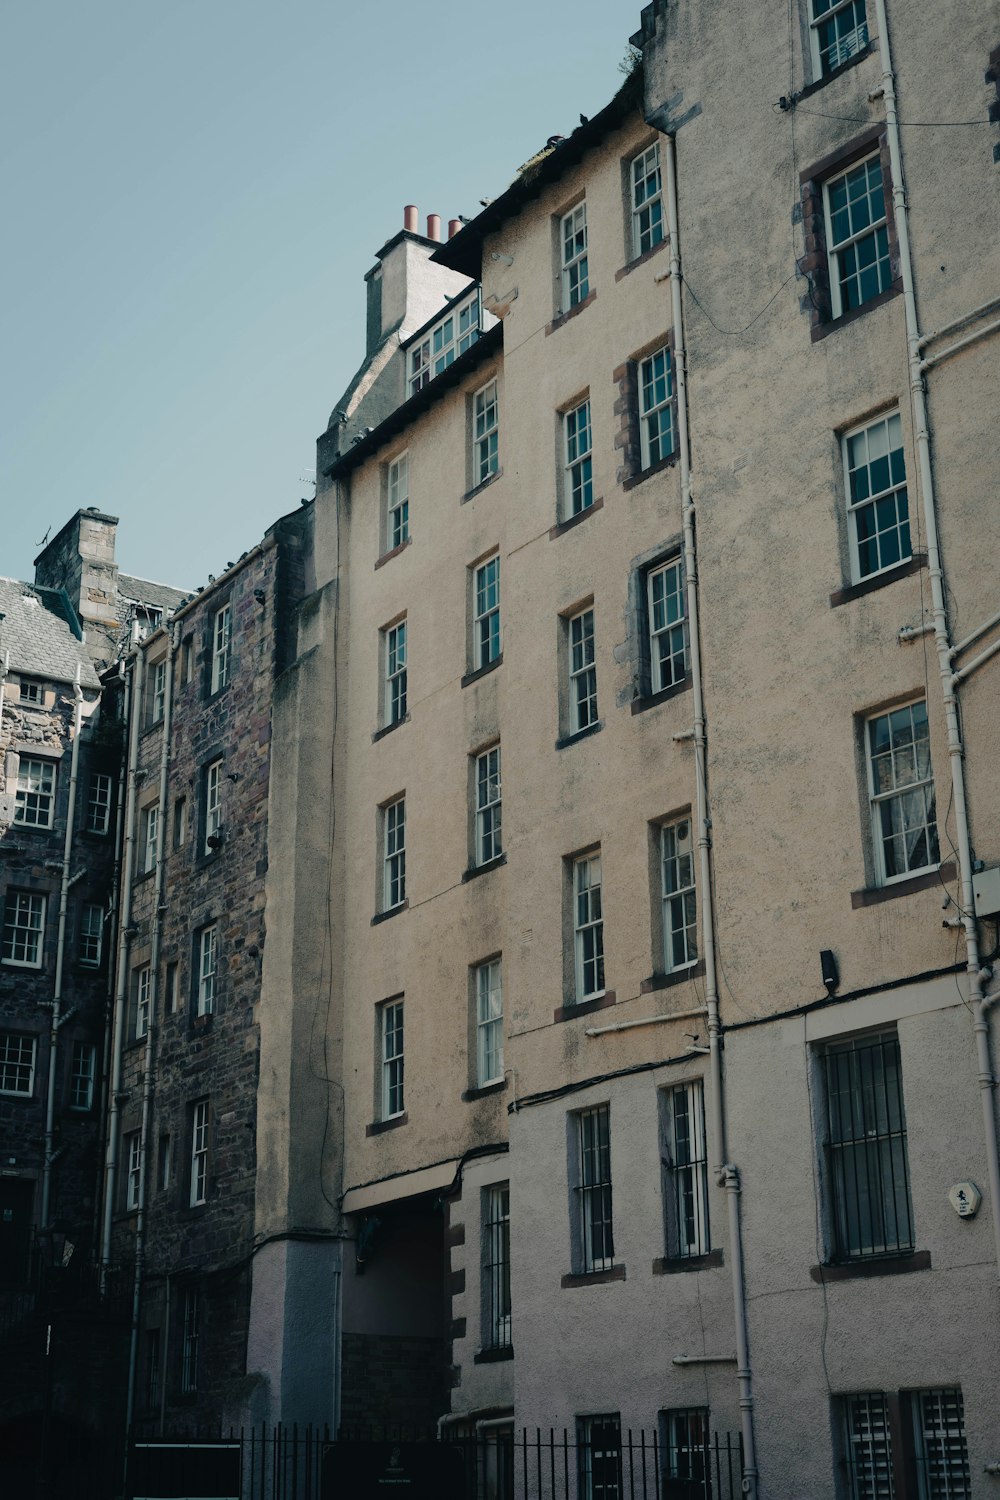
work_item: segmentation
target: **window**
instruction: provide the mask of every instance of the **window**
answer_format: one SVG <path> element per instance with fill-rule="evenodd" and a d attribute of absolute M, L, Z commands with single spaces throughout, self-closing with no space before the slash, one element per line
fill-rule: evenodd
<path fill-rule="evenodd" d="M 19 766 L 15 802 L 14 822 L 24 826 L 36 828 L 52 828 L 54 819 L 55 784 L 56 768 L 53 762 L 21 756 Z"/>
<path fill-rule="evenodd" d="M 961 1389 L 955 1387 L 911 1391 L 859 1393 L 840 1398 L 843 1452 L 848 1474 L 850 1500 L 891 1500 L 891 1496 L 914 1496 L 914 1500 L 970 1500 L 972 1493 L 970 1468 L 964 1423 L 964 1407 Z M 915 1492 L 908 1479 L 912 1471 L 916 1481 Z"/>
<path fill-rule="evenodd" d="M 498 471 L 498 410 L 497 381 L 493 380 L 475 394 L 473 401 L 473 485 L 479 485 Z"/>
<path fill-rule="evenodd" d="M 158 1328 L 145 1330 L 145 1397 L 147 1410 L 155 1408 L 159 1399 L 160 1333 Z"/>
<path fill-rule="evenodd" d="M 575 985 L 576 1000 L 580 1002 L 603 994 L 605 990 L 601 856 L 598 852 L 576 859 L 573 864 Z"/>
<path fill-rule="evenodd" d="M 172 843 L 175 850 L 180 848 L 184 845 L 186 837 L 187 815 L 186 798 L 182 796 L 176 798 L 174 802 Z"/>
<path fill-rule="evenodd" d="M 217 983 L 218 943 L 218 928 L 213 924 L 202 928 L 197 938 L 197 986 L 196 1013 L 199 1017 L 211 1014 L 215 1008 Z"/>
<path fill-rule="evenodd" d="M 684 681 L 688 674 L 686 596 L 683 564 L 679 557 L 670 562 L 651 570 L 646 579 L 650 661 L 650 686 L 653 693 L 661 692 Z"/>
<path fill-rule="evenodd" d="M 678 1500 L 702 1500 L 711 1497 L 712 1470 L 709 1431 L 709 1413 L 707 1408 L 689 1408 L 664 1411 L 665 1464 L 666 1476 L 669 1482 L 665 1494 Z"/>
<path fill-rule="evenodd" d="M 135 1039 L 139 1040 L 146 1036 L 149 1028 L 152 987 L 152 970 L 148 964 L 136 970 L 135 983 L 136 1002 L 135 1017 Z"/>
<path fill-rule="evenodd" d="M 179 967 L 176 961 L 167 962 L 165 975 L 164 998 L 165 1010 L 167 1014 L 175 1014 L 179 1008 Z"/>
<path fill-rule="evenodd" d="M 221 844 L 222 814 L 221 807 L 223 763 L 221 758 L 214 761 L 207 766 L 204 773 L 205 830 L 204 855 L 210 854 Z"/>
<path fill-rule="evenodd" d="M 209 1129 L 210 1118 L 208 1100 L 202 1100 L 193 1105 L 191 1113 L 191 1146 L 189 1202 L 192 1207 L 204 1205 L 207 1201 L 208 1191 Z"/>
<path fill-rule="evenodd" d="M 674 451 L 674 395 L 671 352 L 669 347 L 665 346 L 639 362 L 638 381 L 641 470 L 645 470 L 671 456 Z"/>
<path fill-rule="evenodd" d="M 915 1245 L 909 1187 L 907 1142 L 898 1039 L 894 1032 L 870 1035 L 829 1046 L 822 1056 L 825 1078 L 827 1156 L 833 1260 L 852 1261 L 907 1252 Z"/>
<path fill-rule="evenodd" d="M 43 690 L 42 683 L 35 679 L 21 678 L 19 684 L 19 700 L 22 705 L 41 705 L 43 701 Z"/>
<path fill-rule="evenodd" d="M 620 1415 L 616 1413 L 577 1418 L 579 1485 L 580 1500 L 619 1500 L 623 1493 L 622 1478 Z"/>
<path fill-rule="evenodd" d="M 569 683 L 570 733 L 577 733 L 597 723 L 597 690 L 594 633 L 594 609 L 590 607 L 569 618 Z"/>
<path fill-rule="evenodd" d="M 485 1314 L 485 1346 L 491 1348 L 508 1348 L 511 1343 L 510 1234 L 509 1183 L 484 1189 L 484 1230 L 482 1243 Z"/>
<path fill-rule="evenodd" d="M 669 974 L 695 963 L 697 959 L 697 905 L 690 819 L 684 819 L 660 828 L 660 849 L 663 950 L 664 972 Z"/>
<path fill-rule="evenodd" d="M 138 1209 L 140 1201 L 142 1174 L 141 1131 L 134 1131 L 126 1134 L 123 1141 L 123 1152 L 126 1170 L 125 1183 L 125 1209 L 130 1212 Z"/>
<path fill-rule="evenodd" d="M 407 622 L 404 618 L 399 623 L 384 630 L 384 666 L 385 684 L 384 721 L 386 726 L 397 724 L 405 718 L 407 711 Z"/>
<path fill-rule="evenodd" d="M 78 957 L 81 965 L 96 967 L 100 965 L 102 955 L 104 920 L 104 910 L 101 905 L 94 903 L 84 903 L 81 909 L 78 948 Z"/>
<path fill-rule="evenodd" d="M 185 1289 L 183 1297 L 181 1356 L 181 1390 L 184 1395 L 196 1393 L 198 1386 L 199 1336 L 199 1305 L 197 1289 L 190 1287 Z"/>
<path fill-rule="evenodd" d="M 563 418 L 565 445 L 563 503 L 564 519 L 570 519 L 593 506 L 592 447 L 590 404 L 588 399 L 565 413 Z"/>
<path fill-rule="evenodd" d="M 166 1191 L 170 1187 L 172 1176 L 172 1137 L 168 1132 L 160 1135 L 158 1145 L 158 1175 L 160 1191 Z"/>
<path fill-rule="evenodd" d="M 926 702 L 920 701 L 868 719 L 866 726 L 872 830 L 877 884 L 885 885 L 919 870 L 937 867 L 940 858 L 936 822 L 936 801 L 931 762 Z"/>
<path fill-rule="evenodd" d="M 825 182 L 823 190 L 833 318 L 868 302 L 890 287 L 892 280 L 881 158 L 878 153 Z"/>
<path fill-rule="evenodd" d="M 159 813 L 158 804 L 152 804 L 141 811 L 140 873 L 148 873 L 154 870 L 157 862 Z"/>
<path fill-rule="evenodd" d="M 36 1041 L 35 1036 L 9 1032 L 0 1032 L 0 1093 L 24 1096 L 29 1096 L 33 1093 Z"/>
<path fill-rule="evenodd" d="M 578 1196 L 580 1247 L 579 1269 L 585 1274 L 610 1269 L 613 1263 L 612 1202 L 608 1104 L 583 1111 L 577 1115 L 578 1128 L 579 1176 L 576 1191 Z"/>
<path fill-rule="evenodd" d="M 379 1010 L 380 1052 L 381 1061 L 380 1118 L 386 1120 L 397 1117 L 404 1112 L 404 1037 L 403 1002 L 399 1000 L 383 1004 Z"/>
<path fill-rule="evenodd" d="M 73 1045 L 71 1064 L 69 1095 L 69 1108 L 78 1111 L 87 1111 L 92 1108 L 95 1082 L 96 1049 L 93 1043 L 77 1040 Z"/>
<path fill-rule="evenodd" d="M 478 965 L 475 970 L 477 1033 L 477 1086 L 482 1087 L 504 1080 L 502 978 L 500 958 Z"/>
<path fill-rule="evenodd" d="M 579 204 L 561 220 L 562 310 L 567 311 L 583 302 L 589 294 L 588 245 L 586 202 Z"/>
<path fill-rule="evenodd" d="M 384 841 L 383 868 L 383 910 L 390 910 L 402 904 L 406 898 L 405 806 L 405 798 L 401 798 L 386 807 L 383 811 Z"/>
<path fill-rule="evenodd" d="M 499 857 L 502 852 L 501 792 L 500 746 L 496 745 L 476 757 L 476 865 L 482 865 Z"/>
<path fill-rule="evenodd" d="M 166 680 L 167 664 L 165 658 L 151 664 L 150 671 L 149 702 L 149 724 L 162 722 L 165 712 Z"/>
<path fill-rule="evenodd" d="M 5 902 L 2 957 L 5 962 L 21 966 L 40 968 L 42 963 L 43 933 L 46 908 L 46 896 L 39 894 L 9 890 Z"/>
<path fill-rule="evenodd" d="M 658 143 L 654 143 L 632 161 L 630 171 L 632 222 L 632 256 L 637 257 L 662 242 L 664 238 L 661 169 Z"/>
<path fill-rule="evenodd" d="M 409 349 L 409 396 L 414 394 L 449 366 L 480 337 L 480 294 L 477 286 L 470 296 L 454 307 L 430 329 L 426 336 Z"/>
<path fill-rule="evenodd" d="M 498 554 L 475 568 L 473 580 L 473 661 L 475 670 L 480 670 L 498 659 L 501 653 L 500 588 L 500 560 Z"/>
<path fill-rule="evenodd" d="M 400 458 L 390 463 L 387 470 L 387 519 L 386 530 L 387 550 L 391 550 L 409 541 L 408 457 L 405 453 Z"/>
<path fill-rule="evenodd" d="M 708 1174 L 703 1089 L 700 1079 L 663 1090 L 660 1097 L 663 1132 L 663 1182 L 667 1259 L 687 1259 L 704 1255 L 710 1252 L 708 1205 Z"/>
<path fill-rule="evenodd" d="M 811 0 L 811 45 L 814 69 L 817 76 L 826 77 L 863 49 L 868 44 L 868 33 L 864 0 Z"/>
<path fill-rule="evenodd" d="M 848 504 L 852 578 L 857 583 L 912 557 L 904 457 L 900 416 L 898 411 L 843 436 L 843 448 Z"/>
<path fill-rule="evenodd" d="M 192 635 L 188 635 L 183 639 L 181 647 L 181 684 L 187 686 L 191 681 L 193 676 L 194 656 L 194 644 Z"/>
<path fill-rule="evenodd" d="M 87 807 L 85 828 L 87 832 L 98 834 L 107 834 L 109 830 L 112 793 L 112 778 L 110 774 L 95 772 L 89 777 Z"/>
<path fill-rule="evenodd" d="M 211 690 L 213 694 L 220 691 L 229 684 L 231 665 L 231 636 L 232 624 L 231 607 L 228 603 L 214 615 L 212 629 Z"/>

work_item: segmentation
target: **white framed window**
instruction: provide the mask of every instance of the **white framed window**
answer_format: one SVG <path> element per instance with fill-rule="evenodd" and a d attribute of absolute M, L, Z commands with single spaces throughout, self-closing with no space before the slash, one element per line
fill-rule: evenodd
<path fill-rule="evenodd" d="M 380 1119 L 385 1120 L 397 1117 L 404 1112 L 404 1012 L 402 999 L 383 1004 L 379 1009 L 380 1055 L 381 1063 L 380 1098 Z"/>
<path fill-rule="evenodd" d="M 401 797 L 383 808 L 383 909 L 388 911 L 402 904 L 406 898 L 406 821 L 405 798 Z"/>
<path fill-rule="evenodd" d="M 676 1487 L 678 1494 L 697 1496 L 712 1495 L 712 1458 L 710 1445 L 709 1408 L 685 1408 L 664 1411 L 665 1464 L 666 1474 Z"/>
<path fill-rule="evenodd" d="M 19 682 L 19 703 L 30 706 L 38 706 L 42 704 L 43 698 L 43 687 L 41 682 L 36 679 L 22 677 Z"/>
<path fill-rule="evenodd" d="M 475 821 L 476 827 L 476 865 L 483 865 L 502 854 L 501 756 L 499 744 L 476 756 L 475 777 L 476 803 Z"/>
<path fill-rule="evenodd" d="M 637 257 L 662 242 L 665 234 L 663 217 L 662 186 L 659 145 L 656 141 L 630 163 L 630 176 L 632 219 L 632 256 Z"/>
<path fill-rule="evenodd" d="M 877 153 L 823 183 L 832 316 L 837 317 L 868 302 L 890 287 L 892 280 L 881 158 Z"/>
<path fill-rule="evenodd" d="M 479 338 L 481 329 L 480 294 L 478 286 L 464 300 L 452 308 L 416 343 L 411 346 L 408 354 L 409 370 L 409 396 L 414 394 L 447 368 Z"/>
<path fill-rule="evenodd" d="M 827 76 L 862 50 L 869 43 L 866 13 L 866 0 L 811 0 L 810 35 L 814 73 L 818 78 Z"/>
<path fill-rule="evenodd" d="M 107 834 L 109 830 L 112 795 L 112 778 L 109 773 L 95 772 L 90 775 L 88 786 L 88 796 L 85 828 L 87 832 L 98 834 Z"/>
<path fill-rule="evenodd" d="M 638 378 L 640 444 L 641 469 L 645 470 L 671 456 L 674 451 L 674 390 L 671 352 L 669 346 L 665 346 L 639 361 Z"/>
<path fill-rule="evenodd" d="M 688 1259 L 708 1254 L 711 1248 L 709 1226 L 707 1154 L 703 1086 L 699 1079 L 671 1087 L 661 1092 L 662 1151 L 666 1254 L 668 1259 Z"/>
<path fill-rule="evenodd" d="M 589 294 L 588 239 L 586 203 L 582 202 L 562 218 L 560 228 L 561 257 L 562 311 L 567 311 L 584 301 Z"/>
<path fill-rule="evenodd" d="M 384 722 L 387 727 L 401 722 L 407 714 L 407 621 L 404 619 L 383 631 L 384 674 Z"/>
<path fill-rule="evenodd" d="M 96 1064 L 96 1048 L 94 1044 L 86 1041 L 76 1040 L 73 1045 L 69 1086 L 69 1108 L 75 1111 L 89 1111 L 93 1104 Z"/>
<path fill-rule="evenodd" d="M 573 860 L 574 941 L 575 985 L 577 1003 L 604 994 L 605 987 L 601 853 L 595 852 Z"/>
<path fill-rule="evenodd" d="M 497 554 L 475 568 L 473 579 L 473 661 L 475 670 L 479 670 L 497 660 L 501 653 L 500 582 L 500 558 Z"/>
<path fill-rule="evenodd" d="M 597 680 L 596 675 L 594 610 L 589 606 L 568 620 L 569 650 L 569 729 L 571 734 L 577 733 L 597 723 Z"/>
<path fill-rule="evenodd" d="M 51 828 L 54 822 L 56 767 L 54 762 L 25 756 L 20 757 L 15 799 L 14 822 L 23 826 L 42 829 Z"/>
<path fill-rule="evenodd" d="M 835 1398 L 841 1410 L 843 1455 L 848 1473 L 850 1500 L 891 1500 L 891 1496 L 913 1495 L 915 1500 L 972 1500 L 971 1472 L 964 1422 L 964 1401 L 959 1387 L 894 1392 L 871 1391 Z M 911 1473 L 916 1489 L 911 1489 Z"/>
<path fill-rule="evenodd" d="M 149 723 L 154 724 L 162 721 L 165 713 L 167 663 L 165 657 L 151 664 L 150 669 L 149 702 Z"/>
<path fill-rule="evenodd" d="M 204 773 L 205 829 L 204 853 L 208 855 L 218 847 L 222 825 L 222 796 L 223 762 L 220 758 L 207 765 Z M 183 812 L 181 818 L 181 830 L 183 834 Z"/>
<path fill-rule="evenodd" d="M 164 1008 L 166 1014 L 176 1014 L 180 1008 L 179 979 L 179 966 L 177 961 L 171 961 L 166 964 L 164 990 Z"/>
<path fill-rule="evenodd" d="M 231 606 L 226 604 L 214 614 L 212 627 L 211 690 L 213 694 L 225 688 L 230 680 L 232 620 Z"/>
<path fill-rule="evenodd" d="M 218 940 L 218 926 L 213 923 L 201 929 L 198 935 L 197 946 L 197 989 L 196 1014 L 201 1017 L 214 1012 L 217 990 Z"/>
<path fill-rule="evenodd" d="M 80 964 L 92 967 L 99 967 L 102 957 L 104 922 L 104 908 L 98 903 L 83 903 L 80 912 L 80 923 L 78 947 L 78 957 Z"/>
<path fill-rule="evenodd" d="M 842 440 L 848 509 L 852 580 L 859 582 L 911 558 L 912 553 L 905 466 L 900 415 L 897 411 L 845 434 Z"/>
<path fill-rule="evenodd" d="M 0 1032 L 0 1094 L 28 1097 L 33 1093 L 36 1050 L 36 1039 L 33 1035 L 10 1032 Z"/>
<path fill-rule="evenodd" d="M 43 954 L 43 936 L 46 908 L 46 897 L 41 894 L 19 891 L 8 891 L 5 901 L 2 956 L 5 963 L 26 967 L 41 968 Z"/>
<path fill-rule="evenodd" d="M 478 965 L 475 970 L 477 1059 L 477 1086 L 481 1087 L 504 1081 L 502 974 L 501 960 L 497 958 Z"/>
<path fill-rule="evenodd" d="M 664 972 L 669 974 L 694 964 L 697 960 L 697 909 L 691 819 L 687 818 L 660 827 L 661 898 Z"/>
<path fill-rule="evenodd" d="M 507 1348 L 511 1343 L 510 1230 L 510 1199 L 509 1184 L 505 1183 L 483 1189 L 483 1232 L 482 1247 L 485 1315 L 484 1344 L 486 1348 Z"/>
<path fill-rule="evenodd" d="M 931 758 L 926 702 L 921 700 L 875 716 L 866 721 L 866 756 L 868 764 L 871 817 L 877 883 L 884 886 L 915 872 L 936 867 L 940 861 L 936 816 L 936 801 Z"/>
<path fill-rule="evenodd" d="M 141 819 L 142 823 L 140 856 L 141 860 L 141 871 L 146 874 L 156 868 L 158 848 L 159 814 L 158 804 L 152 804 L 142 810 Z"/>
<path fill-rule="evenodd" d="M 183 796 L 175 798 L 173 812 L 173 831 L 172 835 L 173 847 L 176 850 L 182 847 L 186 840 L 187 818 L 187 799 Z"/>
<path fill-rule="evenodd" d="M 387 517 L 386 534 L 387 550 L 392 550 L 409 540 L 409 507 L 408 454 L 404 453 L 388 465 L 386 482 L 387 486 Z"/>
<path fill-rule="evenodd" d="M 577 1418 L 578 1490 L 580 1500 L 622 1500 L 624 1492 L 623 1482 L 620 1416 L 617 1412 Z"/>
<path fill-rule="evenodd" d="M 498 442 L 499 428 L 497 383 L 495 379 L 475 393 L 473 400 L 473 484 L 478 485 L 498 471 Z"/>
<path fill-rule="evenodd" d="M 579 1167 L 577 1190 L 579 1209 L 580 1250 L 579 1271 L 584 1274 L 610 1269 L 613 1265 L 614 1253 L 612 1227 L 612 1196 L 609 1125 L 609 1106 L 605 1104 L 580 1112 L 577 1116 Z"/>
<path fill-rule="evenodd" d="M 646 576 L 646 595 L 650 661 L 650 686 L 653 693 L 661 692 L 684 681 L 688 674 L 688 650 L 685 582 L 682 560 L 678 557 L 648 572 Z"/>
<path fill-rule="evenodd" d="M 192 1106 L 191 1115 L 191 1147 L 189 1204 L 193 1207 L 206 1204 L 208 1194 L 209 1140 L 210 1111 L 208 1099 L 199 1101 Z"/>
<path fill-rule="evenodd" d="M 199 1345 L 200 1338 L 199 1323 L 199 1302 L 197 1289 L 189 1286 L 184 1292 L 182 1323 L 181 1358 L 181 1391 L 185 1394 L 194 1394 L 198 1387 Z"/>
<path fill-rule="evenodd" d="M 593 506 L 592 434 L 591 427 L 590 404 L 589 398 L 576 407 L 566 412 L 563 418 L 565 451 L 563 492 L 565 519 L 570 519 Z"/>
<path fill-rule="evenodd" d="M 152 987 L 152 970 L 148 964 L 136 970 L 135 977 L 136 1006 L 135 1013 L 135 1038 L 139 1040 L 146 1036 L 149 1028 Z"/>
<path fill-rule="evenodd" d="M 141 1193 L 142 1167 L 141 1131 L 134 1131 L 126 1134 L 123 1143 L 126 1170 L 125 1189 L 125 1210 L 131 1212 L 139 1207 Z"/>

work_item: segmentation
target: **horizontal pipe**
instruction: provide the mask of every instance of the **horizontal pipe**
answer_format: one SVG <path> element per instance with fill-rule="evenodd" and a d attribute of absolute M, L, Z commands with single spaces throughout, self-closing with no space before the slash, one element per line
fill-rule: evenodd
<path fill-rule="evenodd" d="M 924 372 L 957 353 L 995 332 L 1000 331 L 1000 319 L 982 327 L 936 354 L 922 360 L 919 365 L 920 371 Z"/>
<path fill-rule="evenodd" d="M 1000 297 L 995 297 L 968 313 L 920 337 L 917 342 L 918 348 L 922 349 L 935 340 L 966 326 L 977 319 L 990 313 L 1000 306 Z"/>
<path fill-rule="evenodd" d="M 706 1354 L 701 1356 L 679 1355 L 673 1357 L 672 1362 L 675 1366 L 682 1366 L 717 1363 L 737 1363 L 737 1354 L 713 1355 Z"/>
<path fill-rule="evenodd" d="M 981 624 L 961 641 L 951 648 L 950 655 L 953 660 L 965 649 L 1000 622 L 1000 610 Z"/>
<path fill-rule="evenodd" d="M 706 1015 L 707 1011 L 704 1006 L 692 1009 L 650 1016 L 637 1019 L 613 1023 L 599 1027 L 589 1027 L 585 1029 L 585 1036 L 596 1036 L 674 1020 L 700 1017 Z"/>
<path fill-rule="evenodd" d="M 998 639 L 972 659 L 961 668 L 952 674 L 951 680 L 953 685 L 957 685 L 966 679 L 981 665 L 1000 650 L 1000 639 Z"/>

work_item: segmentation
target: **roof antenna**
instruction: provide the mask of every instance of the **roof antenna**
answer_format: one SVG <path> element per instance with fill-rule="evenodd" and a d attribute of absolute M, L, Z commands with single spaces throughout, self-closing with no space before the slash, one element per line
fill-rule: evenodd
<path fill-rule="evenodd" d="M 47 545 L 51 531 L 51 522 L 45 534 L 40 542 L 36 542 L 34 545 L 41 548 Z"/>

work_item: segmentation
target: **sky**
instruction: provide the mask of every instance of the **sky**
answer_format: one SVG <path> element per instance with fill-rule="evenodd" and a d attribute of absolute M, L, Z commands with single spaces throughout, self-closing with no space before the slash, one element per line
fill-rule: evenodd
<path fill-rule="evenodd" d="M 313 494 L 316 438 L 364 355 L 364 278 L 378 248 L 401 227 L 406 202 L 448 218 L 477 213 L 480 198 L 497 196 L 550 134 L 565 134 L 611 99 L 623 81 L 619 66 L 640 18 L 640 0 L 513 0 L 497 5 L 325 0 L 0 0 L 0 278 L 0 575 L 31 579 L 39 546 L 83 506 L 118 515 L 118 563 L 124 572 L 193 589 L 259 540 L 268 525 Z"/>

